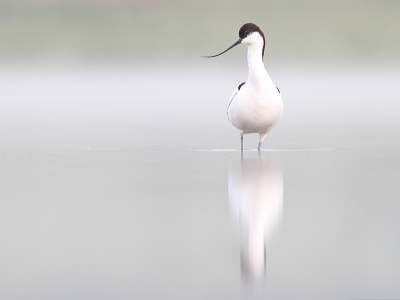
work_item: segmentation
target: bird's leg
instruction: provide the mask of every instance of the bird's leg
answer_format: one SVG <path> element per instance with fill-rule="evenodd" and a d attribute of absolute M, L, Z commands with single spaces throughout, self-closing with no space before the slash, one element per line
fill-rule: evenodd
<path fill-rule="evenodd" d="M 240 134 L 241 138 L 241 160 L 243 163 L 243 134 L 242 133 Z"/>
<path fill-rule="evenodd" d="M 260 133 L 259 143 L 258 146 L 257 150 L 260 152 L 262 143 L 266 136 L 266 133 Z"/>

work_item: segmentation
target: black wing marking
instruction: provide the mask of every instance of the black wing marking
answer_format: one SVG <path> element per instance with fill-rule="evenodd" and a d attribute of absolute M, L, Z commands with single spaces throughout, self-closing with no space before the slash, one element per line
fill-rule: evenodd
<path fill-rule="evenodd" d="M 240 84 L 239 84 L 238 88 L 238 92 L 234 95 L 233 96 L 228 105 L 227 112 L 228 120 L 230 121 L 228 113 L 229 108 L 233 100 L 237 94 L 240 90 L 240 88 L 246 83 L 244 82 Z"/>
<path fill-rule="evenodd" d="M 280 94 L 280 91 L 278 87 L 276 86 L 277 89 Z"/>

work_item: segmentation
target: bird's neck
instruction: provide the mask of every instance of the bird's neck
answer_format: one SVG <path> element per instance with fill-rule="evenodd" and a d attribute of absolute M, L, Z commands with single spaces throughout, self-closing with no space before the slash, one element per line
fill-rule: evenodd
<path fill-rule="evenodd" d="M 264 66 L 264 64 L 262 54 L 262 49 L 263 48 L 258 45 L 249 45 L 248 47 L 247 58 L 248 63 L 249 73 L 248 81 L 251 82 L 256 83 L 260 82 L 265 81 L 265 78 L 269 76 L 268 75 Z"/>

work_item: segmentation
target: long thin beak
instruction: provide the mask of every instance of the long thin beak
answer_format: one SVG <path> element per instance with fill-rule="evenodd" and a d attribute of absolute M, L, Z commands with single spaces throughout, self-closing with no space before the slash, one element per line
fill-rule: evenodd
<path fill-rule="evenodd" d="M 220 55 L 221 55 L 234 47 L 240 44 L 242 40 L 241 38 L 233 44 L 228 48 L 222 52 L 218 54 L 211 56 L 203 56 L 201 57 L 208 58 L 216 57 Z"/>

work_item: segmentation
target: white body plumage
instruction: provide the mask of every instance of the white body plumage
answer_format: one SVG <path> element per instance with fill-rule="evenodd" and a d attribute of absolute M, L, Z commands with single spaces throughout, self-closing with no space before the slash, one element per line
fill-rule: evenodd
<path fill-rule="evenodd" d="M 259 144 L 260 146 L 269 131 L 274 127 L 281 117 L 283 109 L 283 104 L 281 94 L 277 87 L 275 86 L 266 70 L 262 59 L 263 39 L 259 32 L 254 32 L 241 42 L 248 45 L 248 52 L 247 56 L 249 72 L 248 80 L 239 88 L 238 86 L 231 95 L 227 111 L 228 117 L 234 127 L 239 131 L 240 135 L 252 133 L 258 133 L 260 137 Z"/>
<path fill-rule="evenodd" d="M 265 137 L 280 119 L 283 109 L 282 97 L 279 89 L 275 86 L 265 68 L 263 60 L 265 45 L 265 41 L 264 34 L 258 26 L 252 23 L 246 23 L 239 29 L 239 40 L 237 41 L 224 51 L 216 55 L 204 57 L 216 57 L 226 52 L 236 46 L 242 43 L 248 46 L 247 58 L 249 71 L 248 80 L 244 83 L 240 84 L 233 92 L 230 99 L 227 111 L 228 117 L 232 124 L 239 132 L 241 136 L 241 150 L 243 150 L 243 135 L 251 133 L 259 133 L 259 139 L 258 150 L 260 150 L 261 145 Z"/>

